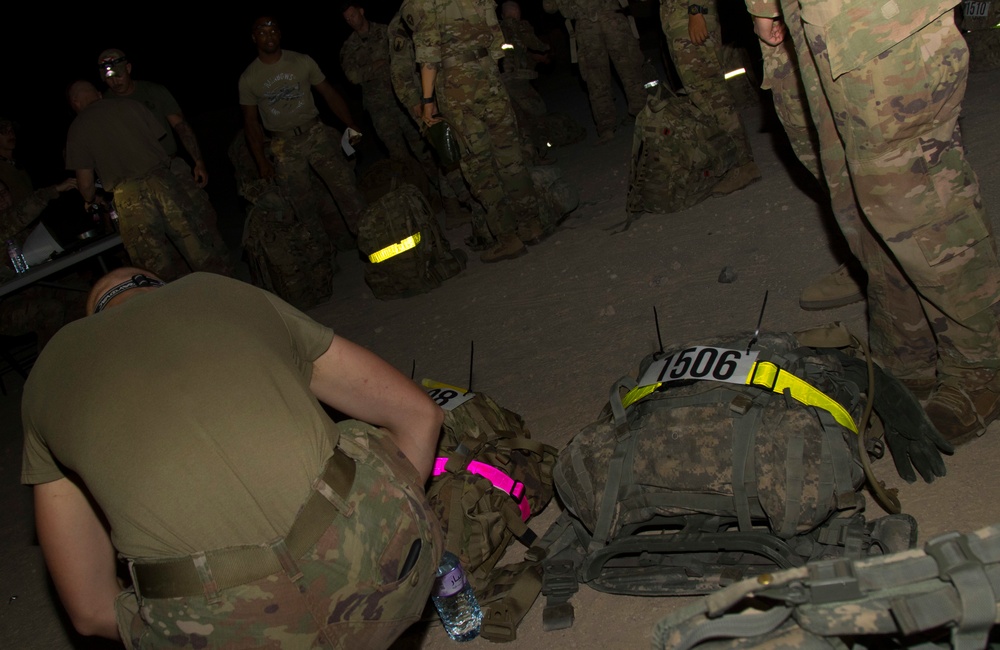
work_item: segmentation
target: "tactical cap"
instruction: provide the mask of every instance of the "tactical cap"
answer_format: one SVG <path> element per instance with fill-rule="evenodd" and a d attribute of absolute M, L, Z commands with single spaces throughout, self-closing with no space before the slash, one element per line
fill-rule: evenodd
<path fill-rule="evenodd" d="M 118 76 L 126 72 L 126 66 L 128 62 L 126 55 L 120 50 L 112 48 L 104 50 L 98 57 L 98 70 L 101 77 L 104 78 Z"/>

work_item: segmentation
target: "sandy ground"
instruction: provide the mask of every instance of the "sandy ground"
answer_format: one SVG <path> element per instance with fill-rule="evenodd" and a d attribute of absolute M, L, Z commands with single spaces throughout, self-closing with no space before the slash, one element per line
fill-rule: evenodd
<path fill-rule="evenodd" d="M 615 379 L 636 372 L 638 360 L 658 346 L 652 311 L 657 307 L 665 346 L 753 328 L 766 290 L 769 294 L 763 329 L 790 331 L 835 320 L 846 322 L 856 333 L 864 333 L 865 307 L 861 303 L 826 312 L 802 312 L 796 299 L 802 288 L 840 263 L 843 246 L 790 159 L 782 136 L 764 131 L 767 111 L 751 106 L 743 112 L 764 180 L 742 191 L 672 215 L 645 215 L 622 233 L 632 129 L 622 127 L 614 141 L 598 149 L 585 142 L 556 151 L 564 176 L 580 188 L 581 206 L 552 237 L 518 260 L 483 266 L 472 256 L 468 269 L 430 294 L 385 303 L 374 298 L 364 283 L 361 264 L 342 254 L 334 299 L 310 312 L 342 335 L 371 348 L 404 372 L 459 385 L 468 384 L 470 345 L 475 349 L 472 386 L 522 414 L 536 438 L 560 447 L 597 416 Z M 1 400 L 0 502 L 4 507 L 0 549 L 0 646 L 14 649 L 103 647 L 68 633 L 49 586 L 31 525 L 30 492 L 16 483 L 20 464 L 18 385 Z M 992 482 L 1000 435 L 976 439 L 948 461 L 948 476 L 931 485 L 902 483 L 887 458 L 874 466 L 887 485 L 899 487 L 903 508 L 919 520 L 921 541 L 947 530 L 969 531 L 1000 521 L 1000 489 Z M 540 602 L 529 612 L 512 647 L 534 650 L 561 648 L 649 647 L 654 623 L 689 599 L 610 596 L 583 587 L 574 600 L 577 621 L 569 631 L 542 632 Z M 987 206 L 998 206 L 1000 104 L 996 100 L 1000 71 L 973 74 L 965 109 L 964 125 L 970 158 L 979 173 Z M 573 79 L 567 77 L 546 90 L 551 109 L 570 110 L 589 123 L 584 95 Z M 435 623 L 410 631 L 398 647 L 443 648 L 454 647 Z M 559 513 L 555 503 L 534 520 L 536 530 L 542 531 Z M 736 272 L 736 282 L 722 284 L 717 279 L 726 265 Z M 489 642 L 475 639 L 467 647 L 482 647 Z M 455 243 L 468 233 L 451 231 Z"/>

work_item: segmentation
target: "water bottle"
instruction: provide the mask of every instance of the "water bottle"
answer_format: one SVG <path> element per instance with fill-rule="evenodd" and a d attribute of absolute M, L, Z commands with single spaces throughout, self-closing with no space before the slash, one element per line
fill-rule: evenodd
<path fill-rule="evenodd" d="M 29 266 L 20 248 L 13 239 L 7 241 L 7 251 L 15 272 L 18 274 L 24 273 L 28 270 Z"/>
<path fill-rule="evenodd" d="M 479 636 L 482 618 L 482 613 L 477 599 L 457 557 L 453 554 L 446 551 L 437 572 L 437 576 L 432 593 L 432 600 L 438 611 L 445 629 L 451 639 L 455 641 L 467 641 Z"/>

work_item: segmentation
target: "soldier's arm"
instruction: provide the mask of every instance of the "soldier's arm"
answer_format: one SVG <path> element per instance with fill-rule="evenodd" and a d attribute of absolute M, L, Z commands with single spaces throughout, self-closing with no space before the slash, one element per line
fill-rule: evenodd
<path fill-rule="evenodd" d="M 423 119 L 426 124 L 430 125 L 441 121 L 440 117 L 434 117 L 438 114 L 436 102 L 428 103 L 424 103 L 424 99 L 429 99 L 434 97 L 436 79 L 439 67 L 439 63 L 421 63 L 420 73 L 422 97 L 421 101 L 423 110 Z"/>
<path fill-rule="evenodd" d="M 349 109 L 346 102 L 343 98 L 333 87 L 328 80 L 325 79 L 312 87 L 321 95 L 331 110 L 346 126 L 360 132 L 360 129 L 350 113 Z"/>
<path fill-rule="evenodd" d="M 310 389 L 317 398 L 349 416 L 387 429 L 397 447 L 403 452 L 425 482 L 430 476 L 444 414 L 440 407 L 415 383 L 372 352 L 339 336 L 334 336 L 328 350 L 314 361 Z"/>
<path fill-rule="evenodd" d="M 273 178 L 275 174 L 273 166 L 264 151 L 264 144 L 265 140 L 262 126 L 259 119 L 257 105 L 242 105 L 244 120 L 244 130 L 249 150 L 255 161 L 261 178 L 266 179 Z"/>
<path fill-rule="evenodd" d="M 96 195 L 96 186 L 94 169 L 79 169 L 75 170 L 77 188 L 85 202 L 89 204 L 94 202 Z"/>
<path fill-rule="evenodd" d="M 198 141 L 192 128 L 184 119 L 183 114 L 177 113 L 167 115 L 167 119 L 170 124 L 176 133 L 182 144 L 195 163 L 193 171 L 195 182 L 198 187 L 204 187 L 208 181 L 207 169 L 205 165 Z"/>
<path fill-rule="evenodd" d="M 23 200 L 0 211 L 0 240 L 5 241 L 12 238 L 38 218 L 50 201 L 58 197 L 59 193 L 77 186 L 75 179 L 69 179 L 57 185 L 46 187 L 35 191 Z"/>
<path fill-rule="evenodd" d="M 343 44 L 340 54 L 340 62 L 342 70 L 349 81 L 353 84 L 360 85 L 363 81 L 355 55 L 355 52 L 351 49 L 350 40 Z"/>
<path fill-rule="evenodd" d="M 114 609 L 115 600 L 121 589 L 116 576 L 115 550 L 102 520 L 81 488 L 68 477 L 34 486 L 34 503 L 37 533 L 46 563 L 61 600 L 76 630 L 83 635 L 103 637 L 116 640 L 120 639 Z"/>

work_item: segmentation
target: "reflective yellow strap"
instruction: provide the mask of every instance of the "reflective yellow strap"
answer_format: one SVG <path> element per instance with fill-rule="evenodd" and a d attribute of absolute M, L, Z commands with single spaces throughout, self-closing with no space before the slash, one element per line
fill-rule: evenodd
<path fill-rule="evenodd" d="M 414 248 L 421 240 L 421 234 L 418 232 L 397 243 L 392 244 L 368 256 L 371 263 L 379 263 L 406 251 Z"/>
<path fill-rule="evenodd" d="M 652 393 L 662 385 L 662 383 L 657 383 L 645 386 L 638 386 L 632 389 L 623 397 L 622 402 L 623 408 L 627 408 L 632 404 L 642 399 Z"/>
<path fill-rule="evenodd" d="M 469 392 L 467 389 L 425 378 L 420 381 L 423 387 L 430 389 L 450 389 L 456 391 L 460 394 L 465 394 Z"/>
<path fill-rule="evenodd" d="M 747 385 L 760 387 L 782 395 L 787 389 L 795 400 L 807 405 L 822 409 L 830 413 L 838 423 L 855 433 L 858 433 L 857 427 L 850 414 L 836 401 L 804 380 L 788 372 L 783 371 L 771 362 L 757 361 L 754 365 L 746 381 Z"/>

